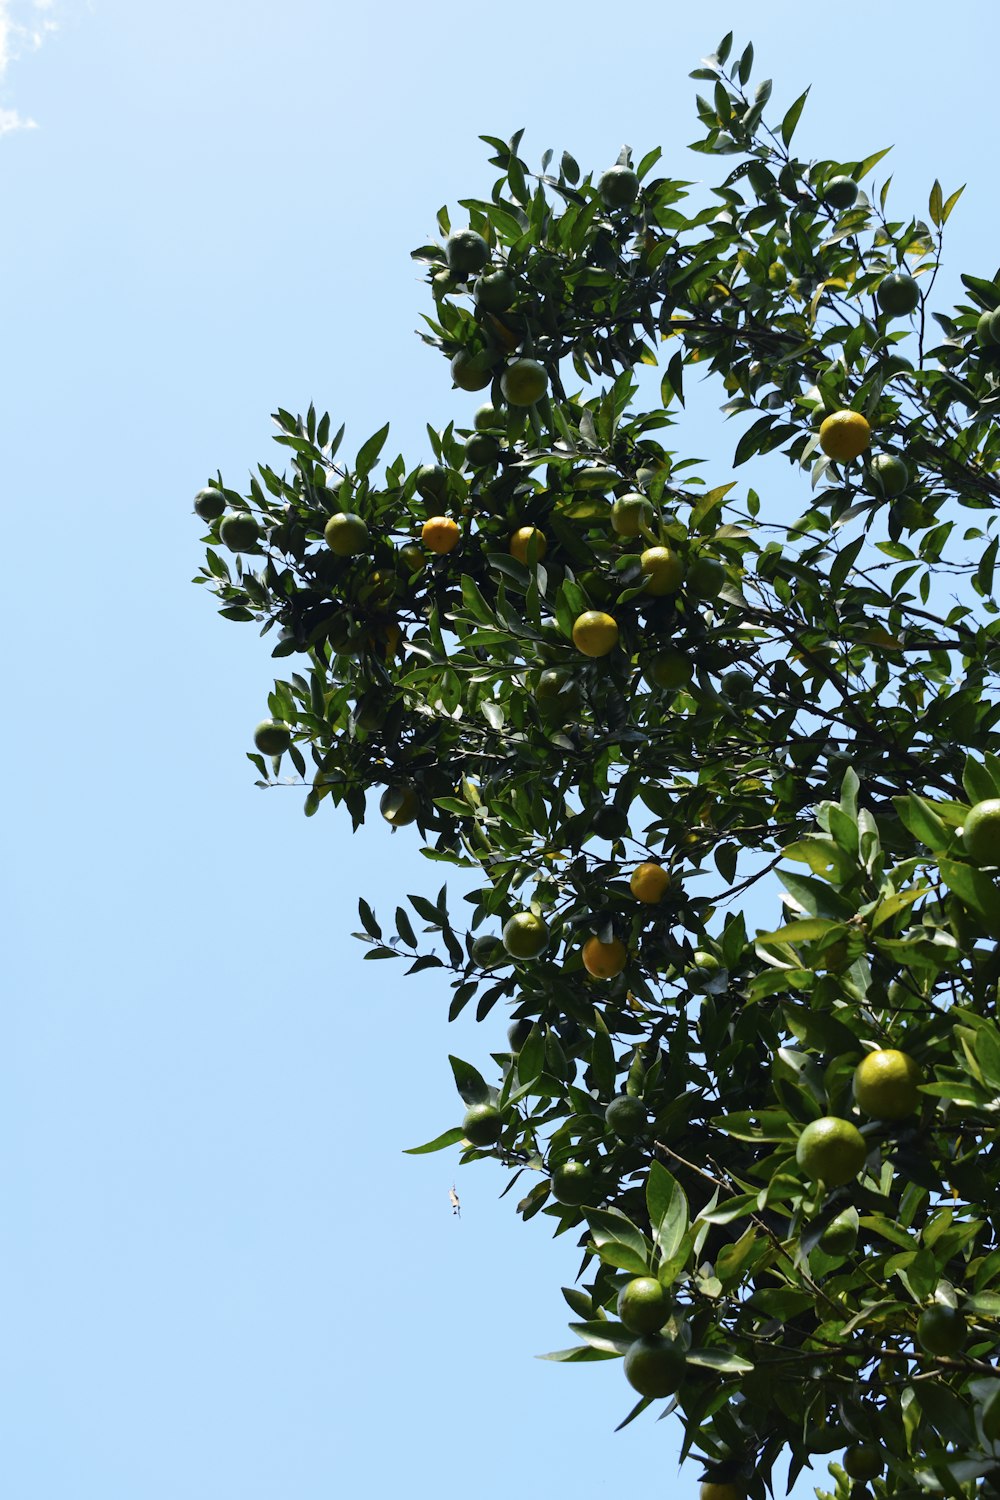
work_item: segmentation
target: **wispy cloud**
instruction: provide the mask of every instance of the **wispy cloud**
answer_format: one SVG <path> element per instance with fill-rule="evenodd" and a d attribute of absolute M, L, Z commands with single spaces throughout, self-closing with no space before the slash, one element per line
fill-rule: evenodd
<path fill-rule="evenodd" d="M 58 29 L 58 22 L 55 16 L 56 0 L 0 0 L 0 88 L 5 90 L 7 74 L 10 65 L 26 54 L 37 51 L 51 33 Z M 12 106 L 0 105 L 0 136 L 13 131 L 36 128 L 37 122 Z"/>

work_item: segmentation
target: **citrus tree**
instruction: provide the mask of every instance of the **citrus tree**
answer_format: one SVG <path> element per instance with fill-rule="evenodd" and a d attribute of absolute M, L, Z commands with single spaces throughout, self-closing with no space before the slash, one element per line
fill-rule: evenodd
<path fill-rule="evenodd" d="M 958 196 L 933 185 L 926 218 L 895 218 L 872 174 L 881 159 L 800 161 L 791 149 L 805 94 L 769 123 L 770 82 L 751 90 L 752 46 L 733 61 L 731 35 L 700 69 L 698 153 L 722 160 L 710 195 L 657 172 L 658 150 L 585 176 L 568 153 L 530 172 L 514 139 L 489 138 L 494 184 L 418 251 L 433 302 L 424 338 L 448 360 L 455 387 L 484 393 L 472 427 L 428 431 L 428 451 L 385 462 L 386 426 L 346 459 L 328 416 L 275 414 L 286 471 L 262 464 L 246 495 L 216 479 L 194 502 L 211 535 L 203 573 L 228 619 L 260 623 L 282 665 L 250 756 L 264 785 L 293 767 L 306 786 L 305 813 L 344 808 L 356 830 L 376 808 L 393 827 L 417 825 L 429 860 L 460 868 L 458 904 L 436 883 L 396 912 L 393 931 L 361 900 L 366 956 L 439 971 L 451 1012 L 510 1019 L 506 1043 L 473 1062 L 451 1058 L 460 1104 L 441 1136 L 421 1147 L 504 1164 L 525 1219 L 543 1213 L 584 1247 L 578 1283 L 564 1290 L 576 1342 L 553 1359 L 622 1361 L 623 1419 L 669 1401 L 684 1425 L 684 1453 L 702 1460 L 704 1500 L 764 1495 L 780 1456 L 795 1476 L 828 1454 L 831 1495 L 1000 1494 L 1000 1238 L 998 1234 L 1000 707 L 992 691 L 1000 656 L 993 586 L 1000 490 L 1000 283 L 971 273 L 957 309 L 930 310 L 945 224 Z M 670 439 L 691 373 L 714 378 L 738 432 L 732 466 L 763 477 L 764 498 L 672 449 Z M 787 515 L 765 496 L 784 458 L 801 502 Z M 766 888 L 774 908 L 767 928 L 747 919 Z"/>

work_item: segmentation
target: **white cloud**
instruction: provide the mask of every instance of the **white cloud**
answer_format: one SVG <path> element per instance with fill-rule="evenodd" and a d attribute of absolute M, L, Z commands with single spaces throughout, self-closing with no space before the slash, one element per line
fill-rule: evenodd
<path fill-rule="evenodd" d="M 37 51 L 51 33 L 58 29 L 58 21 L 51 16 L 57 0 L 0 0 L 0 88 L 5 84 L 7 72 L 11 64 L 27 53 Z M 0 136 L 17 130 L 36 128 L 36 121 L 19 113 L 17 108 L 0 105 Z"/>

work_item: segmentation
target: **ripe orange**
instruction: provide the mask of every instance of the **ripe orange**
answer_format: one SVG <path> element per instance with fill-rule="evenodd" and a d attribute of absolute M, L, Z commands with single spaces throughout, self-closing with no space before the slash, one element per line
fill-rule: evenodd
<path fill-rule="evenodd" d="M 671 1314 L 672 1300 L 667 1290 L 656 1278 L 649 1276 L 639 1276 L 631 1279 L 620 1292 L 617 1301 L 618 1319 L 633 1333 L 650 1335 L 658 1333 Z"/>
<path fill-rule="evenodd" d="M 627 1380 L 640 1395 L 652 1398 L 660 1398 L 672 1395 L 680 1388 L 685 1372 L 685 1356 L 681 1344 L 654 1334 L 642 1336 L 631 1345 L 624 1359 L 624 1369 Z"/>
<path fill-rule="evenodd" d="M 640 570 L 646 582 L 646 592 L 655 596 L 661 596 L 678 592 L 684 578 L 683 566 L 678 556 L 667 547 L 658 546 L 644 550 L 640 558 Z"/>
<path fill-rule="evenodd" d="M 430 550 L 440 555 L 450 553 L 459 545 L 460 533 L 457 523 L 449 517 L 436 516 L 430 518 L 423 524 L 421 532 L 422 540 Z"/>
<path fill-rule="evenodd" d="M 545 367 L 537 361 L 529 358 L 520 358 L 505 368 L 501 378 L 501 389 L 504 397 L 510 405 L 521 406 L 530 406 L 537 402 L 547 389 L 548 379 Z"/>
<path fill-rule="evenodd" d="M 503 929 L 503 945 L 512 957 L 524 960 L 536 959 L 545 951 L 549 941 L 549 929 L 544 920 L 531 911 L 525 910 L 516 913 L 508 919 Z"/>
<path fill-rule="evenodd" d="M 992 866 L 1000 864 L 1000 798 L 990 798 L 977 803 L 971 810 L 962 829 L 962 838 L 966 849 L 973 860 L 979 865 Z"/>
<path fill-rule="evenodd" d="M 854 1077 L 854 1096 L 860 1109 L 873 1118 L 891 1121 L 901 1120 L 919 1110 L 921 1099 L 918 1088 L 922 1080 L 921 1070 L 911 1056 L 897 1049 L 882 1049 L 868 1053 L 857 1066 Z"/>
<path fill-rule="evenodd" d="M 819 430 L 820 446 L 827 456 L 837 462 L 846 462 L 856 458 L 869 447 L 871 439 L 871 427 L 862 413 L 849 409 L 844 409 L 831 414 L 824 419 Z"/>
<path fill-rule="evenodd" d="M 837 1117 L 827 1116 L 812 1121 L 805 1128 L 799 1137 L 796 1149 L 796 1161 L 809 1179 L 823 1182 L 827 1188 L 844 1185 L 856 1177 L 864 1165 L 867 1154 L 867 1147 L 863 1136 L 851 1122 Z"/>
<path fill-rule="evenodd" d="M 324 528 L 324 538 L 327 544 L 336 555 L 343 557 L 355 555 L 367 549 L 369 541 L 369 530 L 364 520 L 356 514 L 339 512 L 330 517 Z"/>
<path fill-rule="evenodd" d="M 510 538 L 509 551 L 516 560 L 526 565 L 530 561 L 539 562 L 544 558 L 547 548 L 546 536 L 535 526 L 523 526 L 517 529 Z"/>
<path fill-rule="evenodd" d="M 670 885 L 670 874 L 664 867 L 654 862 L 647 861 L 639 864 L 634 870 L 630 879 L 630 888 L 633 895 L 641 902 L 648 904 L 657 904 L 663 899 Z"/>
<path fill-rule="evenodd" d="M 581 652 L 589 657 L 596 658 L 608 655 L 618 643 L 619 633 L 618 626 L 614 618 L 605 612 L 592 610 L 581 614 L 574 623 L 572 634 L 574 643 Z"/>
<path fill-rule="evenodd" d="M 595 936 L 590 936 L 583 946 L 582 959 L 585 968 L 591 977 L 603 980 L 614 978 L 622 972 L 627 962 L 627 950 L 619 938 L 613 938 L 610 943 L 604 943 Z"/>

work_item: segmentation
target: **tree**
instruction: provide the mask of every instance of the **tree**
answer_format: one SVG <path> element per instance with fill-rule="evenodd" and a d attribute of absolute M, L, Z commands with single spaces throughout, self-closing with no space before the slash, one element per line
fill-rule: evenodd
<path fill-rule="evenodd" d="M 456 386 L 489 394 L 471 429 L 427 431 L 434 462 L 381 461 L 388 425 L 344 464 L 329 416 L 275 414 L 290 474 L 262 464 L 246 496 L 217 480 L 199 507 L 211 540 L 203 573 L 228 619 L 259 622 L 297 669 L 275 683 L 251 759 L 267 786 L 286 753 L 307 786 L 305 812 L 344 805 L 356 831 L 373 805 L 394 825 L 417 823 L 428 858 L 463 871 L 462 917 L 441 892 L 412 895 L 388 938 L 368 903 L 359 904 L 368 956 L 449 975 L 451 1015 L 510 1006 L 509 1046 L 479 1065 L 451 1059 L 464 1118 L 418 1151 L 460 1147 L 462 1162 L 497 1157 L 521 1185 L 520 1213 L 580 1234 L 584 1267 L 567 1297 L 578 1342 L 555 1359 L 619 1359 L 640 1396 L 625 1420 L 669 1398 L 717 1496 L 763 1495 L 781 1454 L 794 1478 L 815 1455 L 844 1452 L 831 1467 L 837 1497 L 1000 1494 L 998 1152 L 1000 924 L 1000 707 L 992 691 L 1000 656 L 993 584 L 1000 496 L 1000 281 L 966 274 L 967 300 L 947 315 L 930 309 L 945 224 L 959 196 L 932 186 L 927 220 L 888 217 L 888 185 L 867 187 L 884 151 L 857 162 L 797 160 L 790 147 L 806 94 L 768 125 L 769 81 L 748 93 L 753 47 L 730 66 L 732 35 L 693 76 L 711 86 L 694 151 L 731 160 L 707 205 L 628 150 L 595 183 L 567 153 L 532 174 L 512 141 L 484 136 L 499 174 L 490 196 L 463 201 L 469 224 L 416 251 L 435 303 L 423 338 L 449 360 Z M 665 446 L 692 365 L 718 379 L 741 430 L 733 461 L 772 474 L 779 453 L 799 476 L 806 509 L 791 523 Z M 781 920 L 751 933 L 741 904 L 774 878 L 784 887 Z"/>

